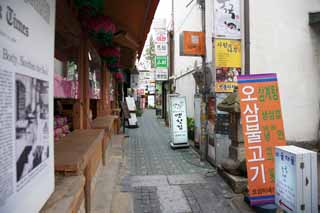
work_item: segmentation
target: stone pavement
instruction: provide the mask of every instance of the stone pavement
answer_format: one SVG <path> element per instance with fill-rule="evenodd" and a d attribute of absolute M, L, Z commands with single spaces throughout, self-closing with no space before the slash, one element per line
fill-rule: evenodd
<path fill-rule="evenodd" d="M 129 137 L 124 144 L 124 156 L 127 167 L 120 184 L 121 186 L 121 193 L 129 193 L 133 196 L 134 213 L 168 213 L 201 212 L 205 213 L 224 212 L 228 213 L 237 212 L 253 212 L 243 201 L 243 195 L 234 194 L 229 187 L 217 173 L 216 170 L 207 163 L 200 162 L 198 154 L 193 149 L 172 150 L 169 145 L 169 129 L 164 126 L 163 122 L 157 119 L 153 110 L 144 111 L 143 117 L 139 121 L 139 128 L 127 130 Z"/>

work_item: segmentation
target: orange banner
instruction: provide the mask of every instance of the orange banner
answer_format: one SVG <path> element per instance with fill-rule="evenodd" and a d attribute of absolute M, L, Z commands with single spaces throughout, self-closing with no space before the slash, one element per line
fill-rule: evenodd
<path fill-rule="evenodd" d="M 249 198 L 251 205 L 257 205 L 270 203 L 274 203 L 275 193 L 274 147 L 286 145 L 281 108 L 280 98 L 276 74 L 261 74 L 259 75 L 253 75 L 239 76 L 238 80 L 243 131 L 246 153 L 246 158 L 248 178 Z"/>

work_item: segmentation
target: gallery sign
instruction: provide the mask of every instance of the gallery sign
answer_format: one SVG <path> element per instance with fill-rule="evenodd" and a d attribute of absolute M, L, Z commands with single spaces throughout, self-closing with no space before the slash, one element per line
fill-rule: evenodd
<path fill-rule="evenodd" d="M 0 141 L 1 147 L 0 156 L 0 212 L 18 213 L 23 212 L 39 212 L 54 190 L 54 167 L 53 144 L 53 88 L 55 17 L 55 0 L 44 1 L 40 4 L 36 4 L 32 1 L 1 0 L 0 5 L 0 50 L 1 54 L 0 63 L 0 109 Z"/>
<path fill-rule="evenodd" d="M 281 146 L 286 145 L 285 135 L 282 116 L 279 91 L 276 74 L 260 74 L 256 75 L 246 75 L 238 77 L 239 93 L 240 98 L 241 116 L 243 128 L 243 135 L 245 143 L 246 157 L 248 180 L 249 197 L 251 205 L 256 205 L 270 203 L 274 203 L 275 199 L 275 170 L 274 166 L 275 146 Z"/>
<path fill-rule="evenodd" d="M 215 21 L 214 34 L 215 38 L 237 39 L 241 39 L 241 26 L 240 5 L 240 0 L 222 0 L 224 1 L 219 0 L 215 0 L 214 3 L 214 13 Z"/>
<path fill-rule="evenodd" d="M 180 55 L 185 56 L 201 56 L 205 55 L 205 33 L 203 32 L 194 32 L 184 31 L 182 34 L 182 36 L 180 42 L 181 44 Z"/>
<path fill-rule="evenodd" d="M 157 56 L 155 57 L 156 63 L 156 68 L 168 68 L 168 57 L 166 56 Z"/>
<path fill-rule="evenodd" d="M 233 40 L 219 39 L 215 39 L 215 59 L 216 67 L 236 68 L 240 68 L 242 67 L 241 48 L 241 44 L 240 40 Z"/>

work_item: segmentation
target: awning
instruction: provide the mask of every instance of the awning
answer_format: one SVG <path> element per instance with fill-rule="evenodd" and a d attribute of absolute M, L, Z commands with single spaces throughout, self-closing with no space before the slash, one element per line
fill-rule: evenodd
<path fill-rule="evenodd" d="M 128 0 L 105 0 L 105 15 L 110 16 L 116 25 L 119 33 L 116 35 L 115 42 L 120 43 L 120 45 L 125 46 L 129 48 L 136 48 L 137 52 L 140 57 L 148 34 L 152 23 L 153 18 L 159 2 L 159 0 L 134 0 L 136 1 Z"/>

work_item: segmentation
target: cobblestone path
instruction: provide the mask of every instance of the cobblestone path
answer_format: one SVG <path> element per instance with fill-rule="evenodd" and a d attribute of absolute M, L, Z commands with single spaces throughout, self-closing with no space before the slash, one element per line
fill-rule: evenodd
<path fill-rule="evenodd" d="M 144 112 L 143 116 L 139 120 L 139 128 L 126 130 L 129 136 L 124 145 L 124 152 L 127 163 L 127 175 L 122 180 L 122 192 L 128 192 L 132 193 L 134 201 L 134 213 L 187 213 L 192 212 L 205 213 L 224 212 L 229 213 L 236 212 L 252 212 L 250 208 L 243 202 L 243 196 L 234 194 L 230 188 L 216 172 L 214 168 L 209 164 L 200 162 L 198 154 L 192 148 L 184 149 L 172 150 L 169 145 L 169 129 L 165 127 L 163 121 L 157 119 L 154 110 L 149 110 Z"/>

